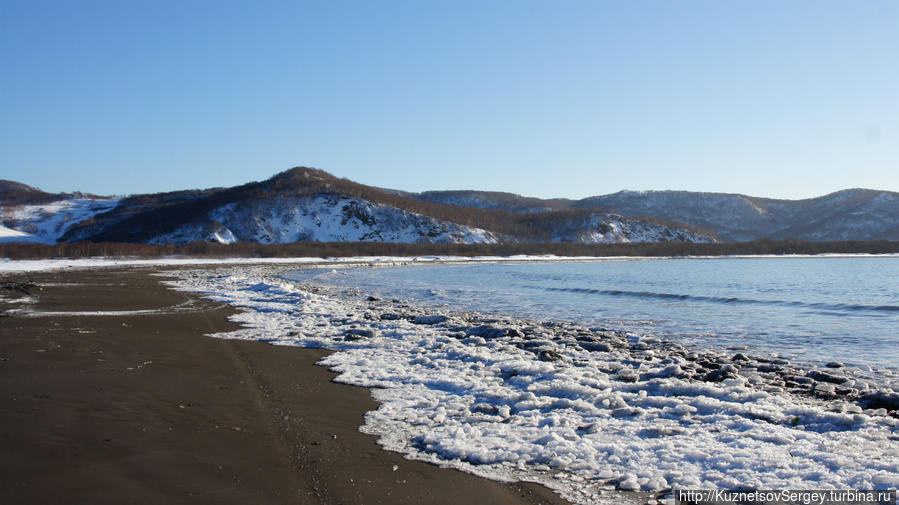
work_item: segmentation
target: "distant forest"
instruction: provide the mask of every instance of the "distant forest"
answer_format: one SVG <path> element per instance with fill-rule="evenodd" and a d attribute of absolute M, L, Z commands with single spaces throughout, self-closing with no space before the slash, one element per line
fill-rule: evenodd
<path fill-rule="evenodd" d="M 248 257 L 257 258 L 380 256 L 421 256 L 425 255 L 484 256 L 539 255 L 611 257 L 615 256 L 646 257 L 687 256 L 766 255 L 857 253 L 880 254 L 899 253 L 899 241 L 857 241 L 823 242 L 757 240 L 752 242 L 714 243 L 703 244 L 678 242 L 595 244 L 567 243 L 438 244 L 416 244 L 365 242 L 303 242 L 284 244 L 233 243 L 228 245 L 210 242 L 195 242 L 181 246 L 122 243 L 102 243 L 84 242 L 49 245 L 26 243 L 0 244 L 0 258 L 15 259 L 47 259 L 105 257 L 159 258 L 169 256 L 204 258 Z"/>

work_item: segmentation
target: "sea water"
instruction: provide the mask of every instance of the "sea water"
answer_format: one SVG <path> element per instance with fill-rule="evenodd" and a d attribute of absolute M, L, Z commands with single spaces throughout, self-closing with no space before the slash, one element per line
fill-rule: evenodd
<path fill-rule="evenodd" d="M 416 304 L 548 320 L 560 320 L 640 334 L 651 334 L 698 348 L 741 348 L 813 363 L 839 361 L 851 366 L 897 369 L 899 354 L 899 257 L 824 257 L 820 258 L 765 258 L 685 259 L 521 264 L 470 264 L 346 269 L 315 277 L 316 282 L 355 287 L 378 296 L 408 300 Z"/>

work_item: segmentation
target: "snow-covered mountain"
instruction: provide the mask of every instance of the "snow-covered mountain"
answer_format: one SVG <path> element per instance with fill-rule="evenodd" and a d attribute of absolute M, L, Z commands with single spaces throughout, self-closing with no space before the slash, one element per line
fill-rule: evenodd
<path fill-rule="evenodd" d="M 678 242 L 711 243 L 716 241 L 713 236 L 676 225 L 653 222 L 642 219 L 627 218 L 617 214 L 601 213 L 591 213 L 580 217 L 567 220 L 560 220 L 555 227 L 551 240 L 555 242 L 602 243 L 663 242 Z"/>
<path fill-rule="evenodd" d="M 713 230 L 725 241 L 745 241 L 761 238 L 784 239 L 797 239 L 813 241 L 838 240 L 899 240 L 899 193 L 860 189 L 850 189 L 811 199 L 797 200 L 782 200 L 752 197 L 737 194 L 695 193 L 680 191 L 621 192 L 578 201 L 579 206 L 613 208 L 622 214 L 656 216 Z"/>
<path fill-rule="evenodd" d="M 494 243 L 498 241 L 491 232 L 429 217 L 360 199 L 333 195 L 319 195 L 233 202 L 219 207 L 171 232 L 153 237 L 151 243 L 185 243 L 197 240 L 206 240 L 227 243 L 242 241 L 270 244 L 306 241 L 331 242 L 367 241 L 407 243 Z"/>
<path fill-rule="evenodd" d="M 298 168 L 281 173 L 266 181 L 250 183 L 238 187 L 131 196 L 117 199 L 99 197 L 74 199 L 62 194 L 58 198 L 20 184 L 15 187 L 16 194 L 39 193 L 41 203 L 21 203 L 29 198 L 10 198 L 14 203 L 0 205 L 3 228 L 0 233 L 4 241 L 75 242 L 85 240 L 97 242 L 166 243 L 185 244 L 193 241 L 279 243 L 303 241 L 341 242 L 362 241 L 416 243 L 495 243 L 498 239 L 494 233 L 477 227 L 427 215 L 391 202 L 377 201 L 379 193 L 371 188 L 336 178 L 324 172 L 312 169 Z"/>
<path fill-rule="evenodd" d="M 296 167 L 266 180 L 233 187 L 109 198 L 80 195 L 54 195 L 17 183 L 0 184 L 0 241 L 73 242 L 87 240 L 98 242 L 167 243 L 183 244 L 193 241 L 279 243 L 306 241 L 348 242 L 363 241 L 414 243 L 479 243 L 553 241 L 593 243 L 663 241 L 714 242 L 711 235 L 688 230 L 677 225 L 596 212 L 590 210 L 558 213 L 535 207 L 526 215 L 425 202 L 408 197 L 403 192 L 378 189 L 335 177 L 323 171 Z"/>
<path fill-rule="evenodd" d="M 505 193 L 474 191 L 432 191 L 420 193 L 404 193 L 408 197 L 430 202 L 502 210 L 517 213 L 528 213 L 543 209 L 556 211 L 575 209 L 586 209 L 629 216 L 645 216 L 663 219 L 715 232 L 722 241 L 748 241 L 763 238 L 817 241 L 844 240 L 899 240 L 899 193 L 861 189 L 850 189 L 815 198 L 800 200 L 783 200 L 753 197 L 739 194 L 707 193 L 680 191 L 625 191 L 577 200 L 558 199 L 544 200 Z"/>
<path fill-rule="evenodd" d="M 49 244 L 56 244 L 73 225 L 86 221 L 98 214 L 106 212 L 116 207 L 119 200 L 115 198 L 62 198 L 58 200 L 44 203 L 8 205 L 0 205 L 0 242 L 33 242 Z"/>
<path fill-rule="evenodd" d="M 319 170 L 301 167 L 282 172 L 269 179 L 233 187 L 114 197 L 102 197 L 78 193 L 53 195 L 19 183 L 0 180 L 0 242 L 72 242 L 187 243 L 193 241 L 279 243 L 303 241 L 437 243 L 554 242 L 602 243 L 747 241 L 760 238 L 822 240 L 899 239 L 899 193 L 869 190 L 847 190 L 812 199 L 792 201 L 758 198 L 741 195 L 674 191 L 640 192 L 626 191 L 579 200 L 526 198 L 509 193 L 470 191 L 436 191 L 417 193 L 381 189 L 338 178 Z"/>

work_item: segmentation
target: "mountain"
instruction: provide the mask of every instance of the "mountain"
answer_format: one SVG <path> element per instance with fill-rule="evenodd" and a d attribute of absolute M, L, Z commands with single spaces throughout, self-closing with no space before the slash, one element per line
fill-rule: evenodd
<path fill-rule="evenodd" d="M 73 226 L 90 219 L 97 214 L 103 213 L 115 208 L 119 201 L 115 198 L 105 198 L 80 193 L 50 194 L 33 187 L 3 179 L 0 183 L 0 242 L 35 242 L 49 244 L 55 244 Z"/>
<path fill-rule="evenodd" d="M 783 239 L 796 239 L 812 241 L 847 240 L 899 240 L 899 193 L 860 189 L 850 189 L 815 198 L 800 200 L 781 200 L 752 197 L 737 194 L 693 193 L 681 191 L 623 192 L 582 200 L 578 204 L 587 208 L 598 206 L 614 208 L 623 213 L 656 216 L 663 215 L 667 218 L 714 230 L 724 241 L 746 241 L 760 238 Z"/>
<path fill-rule="evenodd" d="M 182 244 L 200 239 L 226 243 L 241 241 L 272 244 L 302 241 L 362 241 L 456 243 L 490 243 L 498 241 L 491 232 L 416 212 L 411 208 L 385 201 L 397 197 L 382 198 L 379 191 L 314 169 L 296 168 L 281 173 L 267 180 L 234 187 L 132 196 L 121 200 L 116 208 L 71 227 L 59 240 Z M 422 204 L 411 199 L 412 207 Z"/>
<path fill-rule="evenodd" d="M 53 195 L 18 183 L 6 182 L 0 189 L 8 188 L 9 197 L 0 196 L 0 241 L 75 242 L 185 243 L 200 240 L 228 243 L 238 241 L 265 243 L 287 243 L 301 241 L 366 241 L 420 243 L 479 243 L 544 241 L 593 243 L 610 242 L 714 242 L 714 234 L 659 219 L 636 218 L 590 209 L 546 210 L 534 207 L 518 213 L 495 209 L 445 204 L 412 197 L 405 192 L 375 188 L 339 178 L 320 170 L 299 167 L 278 174 L 267 180 L 234 187 L 115 197 L 86 196 L 79 193 Z"/>
<path fill-rule="evenodd" d="M 723 241 L 749 241 L 764 238 L 818 241 L 861 240 L 899 240 L 899 193 L 864 189 L 850 189 L 815 198 L 800 200 L 783 200 L 753 197 L 739 194 L 707 193 L 680 191 L 625 191 L 577 200 L 557 199 L 545 200 L 506 193 L 474 191 L 432 191 L 420 193 L 406 193 L 407 196 L 429 202 L 468 206 L 485 209 L 499 209 L 517 213 L 578 209 L 663 219 L 714 232 Z"/>
<path fill-rule="evenodd" d="M 862 189 L 851 189 L 805 200 L 781 200 L 734 194 L 675 191 L 625 191 L 577 200 L 522 197 L 511 193 L 476 191 L 433 191 L 415 193 L 365 186 L 315 169 L 299 167 L 278 174 L 266 180 L 233 187 L 111 197 L 72 193 L 53 194 L 13 181 L 0 181 L 0 242 L 76 242 L 185 243 L 198 240 L 222 242 L 288 243 L 302 241 L 364 241 L 418 243 L 570 242 L 584 243 L 749 241 L 764 238 L 815 241 L 865 240 L 899 240 L 899 193 Z"/>

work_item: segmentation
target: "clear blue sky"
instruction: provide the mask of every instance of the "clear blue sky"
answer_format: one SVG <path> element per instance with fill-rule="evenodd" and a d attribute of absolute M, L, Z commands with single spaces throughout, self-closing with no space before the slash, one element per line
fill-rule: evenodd
<path fill-rule="evenodd" d="M 431 189 L 504 190 L 532 196 L 577 198 L 627 189 L 684 189 L 800 199 L 854 186 L 899 191 L 899 1 L 507 1 L 377 1 L 255 2 L 0 0 L 0 176 L 54 191 L 84 190 L 107 195 L 229 185 L 263 179 L 292 166 L 312 166 L 367 184 L 416 191 Z"/>

